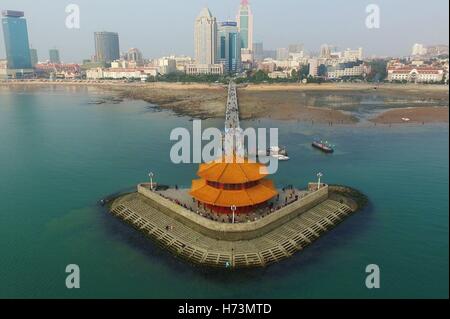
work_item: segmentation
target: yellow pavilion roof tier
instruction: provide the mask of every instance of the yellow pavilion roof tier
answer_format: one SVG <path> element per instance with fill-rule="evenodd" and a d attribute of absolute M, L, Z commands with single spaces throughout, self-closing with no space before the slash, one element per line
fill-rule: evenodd
<path fill-rule="evenodd" d="M 260 180 L 268 175 L 266 166 L 262 164 L 251 161 L 249 159 L 240 157 L 234 155 L 232 156 L 224 156 L 218 160 L 208 163 L 200 164 L 197 174 L 200 177 L 205 180 L 225 184 L 241 184 Z"/>
<path fill-rule="evenodd" d="M 207 184 L 206 180 L 202 179 L 192 180 L 192 187 L 190 193 L 190 195 L 201 202 L 220 207 L 230 207 L 234 205 L 237 207 L 245 207 L 257 205 L 265 202 L 276 196 L 277 192 L 271 180 L 265 179 L 260 180 L 257 185 L 247 189 L 237 190 L 227 190 L 215 188 Z"/>

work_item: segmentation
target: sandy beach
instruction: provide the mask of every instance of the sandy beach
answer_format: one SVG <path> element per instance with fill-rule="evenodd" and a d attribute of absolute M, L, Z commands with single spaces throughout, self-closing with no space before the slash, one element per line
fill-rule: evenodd
<path fill-rule="evenodd" d="M 356 115 L 362 101 L 373 96 L 380 97 L 392 102 L 395 108 L 387 106 L 368 120 L 379 124 L 405 123 L 401 118 L 410 118 L 412 123 L 448 122 L 448 86 L 436 85 L 415 85 L 385 84 L 326 83 L 322 84 L 276 84 L 240 85 L 238 91 L 241 119 L 269 118 L 279 120 L 313 121 L 319 123 L 342 124 L 350 124 L 359 122 L 360 118 Z M 226 86 L 219 84 L 187 83 L 168 83 L 164 82 L 148 83 L 129 83 L 114 81 L 65 81 L 53 82 L 34 80 L 32 81 L 0 82 L 0 86 L 36 88 L 43 86 L 88 86 L 107 91 L 120 98 L 139 99 L 156 105 L 161 108 L 170 110 L 178 114 L 202 119 L 209 118 L 222 118 L 226 101 Z M 417 102 L 418 106 L 411 106 L 412 102 Z"/>
<path fill-rule="evenodd" d="M 375 117 L 369 120 L 372 122 L 379 124 L 387 124 L 410 123 L 432 123 L 443 122 L 448 123 L 449 115 L 449 107 L 414 107 L 412 108 L 407 108 L 393 109 L 386 111 Z"/>

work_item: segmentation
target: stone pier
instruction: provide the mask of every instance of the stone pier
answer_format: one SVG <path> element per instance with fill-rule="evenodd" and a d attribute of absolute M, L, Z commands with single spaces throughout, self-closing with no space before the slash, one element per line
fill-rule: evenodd
<path fill-rule="evenodd" d="M 297 201 L 265 217 L 253 222 L 234 224 L 217 222 L 207 219 L 188 210 L 148 189 L 145 184 L 139 184 L 135 193 L 120 196 L 111 203 L 110 212 L 114 215 L 128 223 L 150 238 L 160 246 L 170 251 L 176 256 L 192 263 L 211 267 L 230 268 L 262 267 L 289 257 L 303 249 L 357 210 L 351 199 L 338 194 L 330 194 L 330 188 L 326 185 Z"/>

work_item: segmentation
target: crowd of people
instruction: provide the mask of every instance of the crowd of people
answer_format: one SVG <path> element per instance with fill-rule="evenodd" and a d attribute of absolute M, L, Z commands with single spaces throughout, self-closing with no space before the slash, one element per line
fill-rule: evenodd
<path fill-rule="evenodd" d="M 259 220 L 305 197 L 309 192 L 301 192 L 292 185 L 287 186 L 282 188 L 278 195 L 264 206 L 257 207 L 251 212 L 243 214 L 236 214 L 233 221 L 233 215 L 230 206 L 230 214 L 221 214 L 216 212 L 205 204 L 198 201 L 194 198 L 192 198 L 192 202 L 188 202 L 167 196 L 160 192 L 157 192 L 160 196 L 198 215 L 213 221 L 224 223 L 245 223 Z M 178 190 L 177 186 L 173 189 Z"/>

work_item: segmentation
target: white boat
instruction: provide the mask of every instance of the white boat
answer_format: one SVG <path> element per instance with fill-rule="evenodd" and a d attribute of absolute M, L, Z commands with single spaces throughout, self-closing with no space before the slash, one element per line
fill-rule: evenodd
<path fill-rule="evenodd" d="M 411 120 L 409 118 L 400 118 L 403 120 L 401 121 L 408 122 Z"/>
<path fill-rule="evenodd" d="M 261 156 L 267 156 L 282 155 L 287 157 L 287 153 L 286 149 L 278 146 L 271 146 L 265 151 L 258 151 L 258 155 Z"/>
<path fill-rule="evenodd" d="M 290 159 L 289 157 L 284 155 L 278 154 L 272 154 L 271 156 L 279 160 L 280 161 L 286 161 Z"/>

